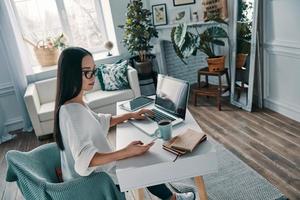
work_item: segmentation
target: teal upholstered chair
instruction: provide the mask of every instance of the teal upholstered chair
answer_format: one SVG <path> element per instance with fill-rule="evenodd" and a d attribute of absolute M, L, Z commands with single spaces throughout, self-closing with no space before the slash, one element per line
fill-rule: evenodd
<path fill-rule="evenodd" d="M 6 181 L 11 182 L 16 181 L 25 199 L 35 200 L 56 199 L 62 200 L 66 199 L 77 200 L 87 199 L 96 200 L 110 200 L 125 199 L 124 193 L 121 193 L 117 188 L 110 177 L 105 172 L 98 173 L 94 173 L 87 177 L 81 177 L 73 180 L 60 183 L 56 175 L 55 168 L 60 167 L 60 155 L 59 150 L 55 143 L 51 143 L 40 146 L 29 152 L 23 152 L 12 150 L 6 154 L 6 158 L 8 166 Z"/>

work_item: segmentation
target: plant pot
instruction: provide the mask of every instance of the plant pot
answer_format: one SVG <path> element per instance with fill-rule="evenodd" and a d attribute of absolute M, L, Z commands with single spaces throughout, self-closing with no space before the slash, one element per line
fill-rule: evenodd
<path fill-rule="evenodd" d="M 236 68 L 240 69 L 241 68 L 244 66 L 248 55 L 249 54 L 239 53 L 236 55 Z"/>
<path fill-rule="evenodd" d="M 39 47 L 35 47 L 34 50 L 37 59 L 40 65 L 44 67 L 45 66 L 51 66 L 56 65 L 58 60 L 59 50 L 55 48 L 49 48 Z"/>
<path fill-rule="evenodd" d="M 208 67 L 208 71 L 210 72 L 214 72 L 223 71 L 225 67 L 225 56 L 216 56 L 218 57 L 209 58 L 207 59 Z"/>
<path fill-rule="evenodd" d="M 144 62 L 140 62 L 134 59 L 134 66 L 138 73 L 138 74 L 143 75 L 147 75 L 152 73 L 152 64 L 150 60 Z"/>

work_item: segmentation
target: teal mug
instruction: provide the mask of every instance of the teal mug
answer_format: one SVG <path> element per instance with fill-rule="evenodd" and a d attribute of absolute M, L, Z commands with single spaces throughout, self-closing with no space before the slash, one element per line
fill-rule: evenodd
<path fill-rule="evenodd" d="M 170 120 L 162 120 L 158 122 L 158 128 L 155 132 L 155 136 L 162 139 L 166 141 L 171 139 L 172 137 L 172 121 Z"/>

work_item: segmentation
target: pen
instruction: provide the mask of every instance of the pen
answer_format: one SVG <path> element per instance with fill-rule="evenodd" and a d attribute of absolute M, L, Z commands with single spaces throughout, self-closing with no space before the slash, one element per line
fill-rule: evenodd
<path fill-rule="evenodd" d="M 156 140 L 160 138 L 156 137 L 153 139 L 152 140 L 150 143 L 154 142 Z"/>

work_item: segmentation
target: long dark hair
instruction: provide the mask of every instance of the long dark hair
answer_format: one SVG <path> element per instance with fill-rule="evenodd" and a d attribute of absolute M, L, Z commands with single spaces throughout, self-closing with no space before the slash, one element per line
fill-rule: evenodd
<path fill-rule="evenodd" d="M 57 84 L 56 95 L 54 115 L 54 137 L 56 142 L 58 146 L 62 151 L 65 149 L 64 146 L 60 129 L 59 122 L 59 111 L 61 106 L 67 101 L 79 95 L 82 88 L 82 58 L 88 55 L 93 56 L 90 52 L 82 48 L 78 47 L 70 47 L 63 50 L 60 55 L 58 62 L 57 79 Z"/>

